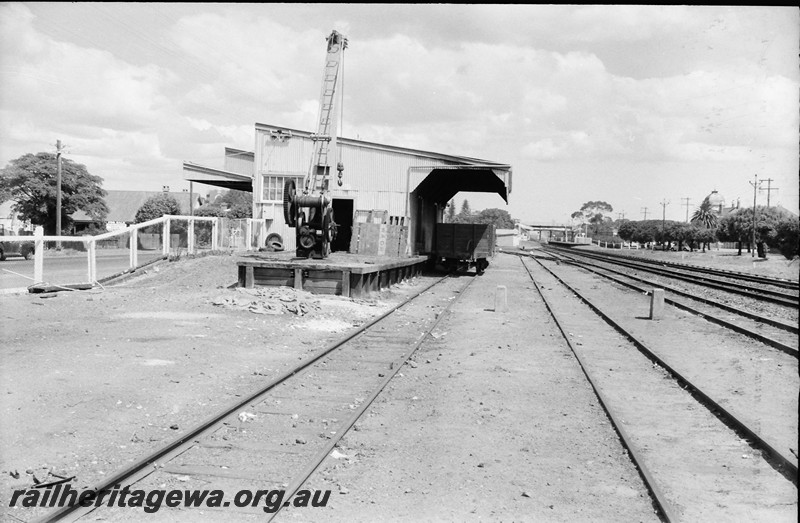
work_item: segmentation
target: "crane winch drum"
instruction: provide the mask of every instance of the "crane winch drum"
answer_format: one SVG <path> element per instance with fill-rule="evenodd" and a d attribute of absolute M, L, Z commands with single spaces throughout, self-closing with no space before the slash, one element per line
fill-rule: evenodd
<path fill-rule="evenodd" d="M 336 236 L 336 228 L 329 194 L 330 162 L 329 156 L 336 154 L 336 127 L 337 121 L 336 96 L 343 50 L 347 47 L 347 38 L 334 30 L 327 38 L 327 54 L 324 69 L 319 111 L 318 132 L 311 136 L 314 143 L 310 170 L 304 181 L 302 194 L 298 194 L 298 188 L 294 180 L 289 180 L 285 183 L 283 202 L 284 217 L 287 225 L 296 228 L 296 253 L 298 257 L 326 258 L 330 253 L 331 245 Z M 343 164 L 338 162 L 336 168 L 338 173 L 337 182 L 342 186 Z"/>

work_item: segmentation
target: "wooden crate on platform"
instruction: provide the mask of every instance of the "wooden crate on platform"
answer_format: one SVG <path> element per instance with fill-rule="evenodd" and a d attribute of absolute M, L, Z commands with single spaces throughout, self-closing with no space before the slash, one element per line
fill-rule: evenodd
<path fill-rule="evenodd" d="M 353 254 L 359 254 L 379 256 L 401 257 L 406 255 L 408 239 L 408 226 L 371 223 L 353 223 L 350 248 L 349 252 Z"/>

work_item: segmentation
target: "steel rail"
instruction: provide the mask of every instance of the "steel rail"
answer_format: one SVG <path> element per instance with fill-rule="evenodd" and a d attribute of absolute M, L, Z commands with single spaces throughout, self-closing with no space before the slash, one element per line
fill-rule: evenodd
<path fill-rule="evenodd" d="M 624 266 L 641 268 L 642 270 L 673 275 L 690 277 L 711 284 L 715 283 L 745 290 L 754 290 L 763 294 L 761 295 L 797 300 L 796 295 L 776 290 L 763 290 L 758 287 L 730 281 L 718 278 L 726 278 L 740 280 L 765 285 L 782 286 L 775 284 L 776 280 L 765 278 L 756 279 L 743 277 L 746 273 L 739 273 L 719 274 L 711 272 L 708 268 L 692 266 L 687 264 L 679 265 L 659 260 L 645 260 L 635 257 L 619 256 L 601 252 L 566 249 L 562 247 L 548 246 L 544 248 L 556 250 L 560 252 L 570 252 L 576 255 L 595 259 Z M 700 276 L 685 273 L 698 273 Z M 705 277 L 701 275 L 718 277 Z M 790 288 L 796 292 L 796 288 Z"/>
<path fill-rule="evenodd" d="M 798 481 L 798 470 L 797 465 L 781 452 L 776 449 L 777 445 L 767 440 L 749 427 L 732 413 L 714 400 L 697 386 L 681 374 L 638 339 L 611 318 L 577 290 L 568 284 L 540 261 L 533 258 L 539 265 L 549 273 L 565 287 L 594 311 L 621 334 L 629 339 L 641 353 L 663 368 L 697 400 L 721 421 L 734 430 L 754 441 L 760 449 L 770 456 L 773 461 L 767 460 L 777 471 L 797 487 Z"/>
<path fill-rule="evenodd" d="M 690 270 L 696 272 L 725 277 L 766 284 L 793 290 L 798 290 L 800 286 L 798 281 L 782 278 L 756 275 L 744 272 L 728 270 L 665 260 L 661 260 L 636 256 L 631 256 L 616 254 L 612 252 L 603 251 L 603 252 L 594 251 L 591 253 L 596 255 L 616 259 L 631 260 L 647 264 L 664 266 Z M 548 245 L 549 248 L 563 250 L 572 250 L 568 247 L 553 245 Z"/>
<path fill-rule="evenodd" d="M 604 267 L 594 266 L 597 268 L 643 283 L 666 289 L 675 294 L 689 298 L 753 320 L 770 325 L 779 329 L 798 334 L 800 330 L 796 325 L 787 323 L 732 307 L 720 302 L 689 293 L 673 287 L 654 282 L 613 269 Z M 589 268 L 590 262 L 576 259 L 564 253 L 558 253 L 566 262 L 578 265 L 586 269 L 606 277 L 608 277 Z M 629 284 L 614 280 L 625 285 L 631 286 Z M 643 290 L 634 286 L 633 288 L 637 290 Z"/>
<path fill-rule="evenodd" d="M 686 269 L 697 272 L 720 276 L 733 278 L 795 290 L 800 289 L 800 282 L 789 279 L 755 275 L 743 272 L 715 268 L 675 262 L 663 260 L 658 260 L 636 256 L 628 256 L 620 255 L 609 252 L 594 252 L 598 255 L 616 259 L 627 259 L 654 265 L 660 265 L 682 269 Z M 552 248 L 557 249 L 570 250 L 567 248 L 552 246 Z"/>
<path fill-rule="evenodd" d="M 689 264 L 644 258 L 639 256 L 623 256 L 611 253 L 602 253 L 606 256 L 620 258 L 630 258 L 644 263 L 659 264 L 679 268 L 685 268 L 709 274 L 736 278 L 759 283 L 763 283 L 789 289 L 798 290 L 800 287 L 800 282 L 791 279 L 756 275 L 744 272 L 702 266 L 698 266 Z"/>
<path fill-rule="evenodd" d="M 673 272 L 667 269 L 660 269 L 653 267 L 646 267 L 629 262 L 624 262 L 617 258 L 611 262 L 603 256 L 582 252 L 578 255 L 603 261 L 652 273 L 705 286 L 711 288 L 742 295 L 759 300 L 796 308 L 800 308 L 800 302 L 797 297 L 776 291 L 762 290 L 750 286 L 706 278 L 700 276 L 694 277 L 689 275 Z M 545 249 L 552 249 L 551 246 Z"/>
<path fill-rule="evenodd" d="M 676 301 L 665 296 L 664 301 L 675 307 L 701 317 L 709 321 L 754 339 L 799 359 L 800 353 L 796 347 L 791 346 L 760 333 L 701 311 L 683 303 Z M 629 278 L 670 290 L 673 293 L 736 313 L 753 320 L 762 322 L 794 333 L 799 332 L 796 327 L 732 308 L 719 303 L 676 290 L 669 287 L 650 282 L 606 268 L 599 268 L 603 270 L 607 270 Z M 652 291 L 637 286 L 583 265 L 585 262 L 570 259 L 568 262 L 588 271 L 647 295 L 651 295 Z"/>
<path fill-rule="evenodd" d="M 600 404 L 620 438 L 622 444 L 629 453 L 634 465 L 639 472 L 657 507 L 666 522 L 679 521 L 677 514 L 658 485 L 654 477 L 645 464 L 643 456 L 630 437 L 621 422 L 622 418 L 611 405 L 607 398 L 600 389 L 584 361 L 573 345 L 559 317 L 551 306 L 526 264 L 520 255 L 520 260 L 549 313 L 553 319 L 564 340 L 576 359 Z"/>
<path fill-rule="evenodd" d="M 732 282 L 721 278 L 733 279 L 761 285 L 770 285 L 797 292 L 797 287 L 789 287 L 781 283 L 790 280 L 776 280 L 771 278 L 754 276 L 738 272 L 720 273 L 710 268 L 674 263 L 658 260 L 650 260 L 633 257 L 621 256 L 600 252 L 593 252 L 567 249 L 562 247 L 548 246 L 545 248 L 557 250 L 561 252 L 569 251 L 576 255 L 592 258 L 620 265 L 640 268 L 646 271 L 657 272 L 678 276 L 686 276 L 706 283 L 710 286 L 717 284 L 745 290 L 751 290 L 761 294 L 758 296 L 769 296 L 781 299 L 785 298 L 793 303 L 798 301 L 798 297 L 793 293 L 788 293 L 777 290 L 762 289 L 758 286 L 753 286 L 742 283 Z M 688 272 L 702 275 L 698 276 L 686 273 Z"/>
<path fill-rule="evenodd" d="M 341 339 L 336 341 L 300 362 L 294 367 L 286 371 L 258 390 L 248 395 L 243 399 L 221 410 L 174 440 L 133 463 L 124 469 L 95 484 L 90 490 L 97 492 L 111 489 L 116 485 L 120 485 L 127 479 L 143 472 L 137 479 L 144 477 L 155 470 L 145 471 L 160 459 L 172 453 L 180 451 L 182 447 L 189 445 L 197 438 L 211 430 L 218 424 L 249 404 L 255 402 L 262 396 L 291 377 L 308 367 L 386 318 L 427 291 L 450 277 L 449 275 L 440 278 L 374 319 L 347 334 Z M 57 521 L 77 511 L 88 513 L 99 507 L 92 506 L 84 507 L 78 504 L 62 507 L 35 520 L 38 523 Z"/>
<path fill-rule="evenodd" d="M 426 339 L 450 310 L 461 298 L 475 279 L 470 279 L 466 286 L 456 296 L 438 315 L 432 324 L 412 347 L 408 355 L 401 356 L 377 387 L 354 412 L 344 425 L 315 457 L 297 477 L 289 488 L 284 493 L 288 493 L 287 500 L 291 498 L 306 482 L 321 465 L 336 446 L 356 423 L 404 365 L 415 353 Z M 266 522 L 272 521 L 285 506 L 285 504 L 278 507 L 276 511 L 267 516 Z"/>

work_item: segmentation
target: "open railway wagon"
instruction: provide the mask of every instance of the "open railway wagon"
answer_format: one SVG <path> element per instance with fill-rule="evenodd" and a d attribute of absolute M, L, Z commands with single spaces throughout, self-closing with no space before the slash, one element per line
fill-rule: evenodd
<path fill-rule="evenodd" d="M 490 224 L 451 224 L 437 223 L 434 251 L 436 267 L 442 266 L 444 270 L 462 272 L 474 267 L 478 275 L 482 274 L 489 265 L 488 259 L 494 255 L 495 247 L 495 226 Z"/>

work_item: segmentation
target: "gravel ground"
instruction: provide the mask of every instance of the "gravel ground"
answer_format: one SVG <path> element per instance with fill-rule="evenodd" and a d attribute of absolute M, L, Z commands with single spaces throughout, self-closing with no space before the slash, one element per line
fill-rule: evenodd
<path fill-rule="evenodd" d="M 366 301 L 316 296 L 288 289 L 246 291 L 228 288 L 236 279 L 235 257 L 208 256 L 157 265 L 119 285 L 89 291 L 0 297 L 0 327 L 5 336 L 0 359 L 0 415 L 0 507 L 6 521 L 29 520 L 35 511 L 7 508 L 10 492 L 59 475 L 76 477 L 74 488 L 85 487 L 167 441 L 302 358 L 398 302 L 422 282 L 397 286 Z M 348 435 L 342 451 L 350 459 L 328 461 L 309 487 L 335 489 L 327 509 L 289 510 L 280 517 L 293 520 L 502 521 L 651 521 L 657 519 L 639 478 L 579 370 L 522 274 L 499 255 L 440 327 L 441 337 L 424 346 L 413 369 L 381 395 L 357 430 Z M 496 285 L 508 287 L 509 312 L 494 313 Z M 143 514 L 142 521 L 166 520 Z"/>

